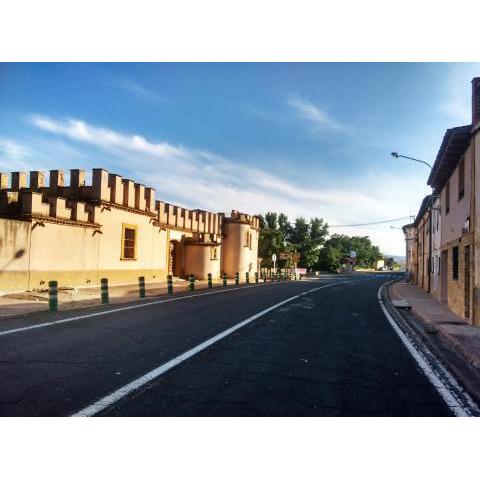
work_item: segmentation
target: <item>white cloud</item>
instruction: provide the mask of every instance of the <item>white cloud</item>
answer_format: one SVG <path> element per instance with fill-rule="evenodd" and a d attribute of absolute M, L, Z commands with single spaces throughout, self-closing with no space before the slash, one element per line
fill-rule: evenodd
<path fill-rule="evenodd" d="M 95 148 L 91 155 L 86 155 L 81 166 L 77 155 L 72 158 L 67 155 L 61 164 L 65 168 L 89 168 L 107 165 L 98 164 L 103 152 L 108 152 L 108 167 L 117 173 L 156 188 L 158 198 L 192 208 L 204 208 L 213 211 L 228 211 L 232 208 L 251 213 L 263 213 L 270 211 L 285 212 L 292 220 L 295 216 L 322 217 L 332 224 L 358 223 L 410 215 L 409 207 L 415 213 L 422 196 L 412 198 L 412 190 L 422 192 L 425 188 L 424 181 L 416 178 L 403 178 L 401 184 L 409 184 L 409 189 L 402 189 L 394 177 L 378 175 L 348 183 L 340 178 L 332 182 L 331 178 L 319 183 L 317 188 L 306 188 L 303 184 L 304 178 L 283 177 L 266 171 L 258 167 L 250 167 L 230 160 L 209 151 L 191 148 L 166 142 L 152 142 L 139 135 L 130 135 L 93 125 L 81 120 L 58 120 L 43 116 L 33 116 L 29 118 L 33 125 L 42 131 Z M 368 235 L 388 253 L 401 255 L 405 247 L 400 234 L 384 225 L 365 229 L 331 229 L 340 233 Z"/>
<path fill-rule="evenodd" d="M 471 82 L 472 78 L 480 76 L 480 63 L 461 63 L 449 65 L 449 74 L 447 75 L 444 87 L 445 91 L 444 101 L 439 107 L 441 111 L 449 117 L 451 122 L 455 123 L 455 125 L 465 125 L 471 123 Z"/>
<path fill-rule="evenodd" d="M 15 141 L 5 138 L 0 138 L 0 168 L 2 171 L 29 170 L 32 165 L 27 161 L 32 155 L 31 149 L 27 146 Z"/>
<path fill-rule="evenodd" d="M 298 95 L 291 95 L 287 100 L 288 105 L 293 108 L 297 115 L 302 119 L 306 121 L 316 130 L 341 130 L 344 128 L 336 121 L 323 109 Z"/>
<path fill-rule="evenodd" d="M 150 102 L 160 103 L 164 103 L 167 99 L 163 96 L 159 95 L 155 93 L 129 78 L 125 77 L 112 77 L 108 84 L 127 92 L 138 98 L 140 98 Z"/>

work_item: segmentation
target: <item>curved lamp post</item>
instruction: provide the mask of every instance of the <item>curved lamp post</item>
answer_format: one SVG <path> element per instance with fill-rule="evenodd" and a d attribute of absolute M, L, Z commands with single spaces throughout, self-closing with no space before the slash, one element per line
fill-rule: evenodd
<path fill-rule="evenodd" d="M 422 163 L 426 165 L 430 168 L 430 170 L 432 169 L 432 165 L 425 161 L 414 158 L 408 156 L 402 155 L 397 152 L 392 152 L 391 155 L 396 158 L 402 158 L 417 162 Z"/>

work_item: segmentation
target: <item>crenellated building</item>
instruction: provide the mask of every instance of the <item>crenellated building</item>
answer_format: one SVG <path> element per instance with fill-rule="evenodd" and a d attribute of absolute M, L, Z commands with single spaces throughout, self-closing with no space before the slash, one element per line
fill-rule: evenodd
<path fill-rule="evenodd" d="M 135 283 L 140 275 L 148 281 L 164 281 L 168 274 L 183 278 L 193 273 L 197 279 L 205 279 L 210 272 L 215 279 L 225 272 L 230 279 L 238 272 L 244 276 L 246 271 L 254 274 L 257 270 L 259 218 L 234 211 L 229 216 L 197 209 L 191 210 L 155 199 L 155 190 L 102 169 L 93 169 L 91 185 L 87 185 L 84 170 L 70 170 L 70 183 L 66 186 L 64 171 L 50 170 L 48 187 L 43 172 L 18 172 L 0 174 L 0 291 L 15 291 L 45 287 L 49 280 L 56 279 L 60 286 L 97 286 L 101 278 L 107 277 L 111 284 Z"/>

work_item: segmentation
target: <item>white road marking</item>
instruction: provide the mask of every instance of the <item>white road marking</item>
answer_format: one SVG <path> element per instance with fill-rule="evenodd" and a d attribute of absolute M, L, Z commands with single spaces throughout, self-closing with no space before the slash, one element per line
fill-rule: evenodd
<path fill-rule="evenodd" d="M 465 403 L 460 400 L 455 390 L 461 391 L 461 388 L 452 376 L 439 362 L 433 365 L 408 337 L 400 327 L 387 309 L 382 298 L 382 292 L 384 287 L 393 281 L 388 281 L 381 286 L 376 294 L 382 310 L 393 329 L 417 363 L 425 375 L 440 395 L 455 416 L 473 416 L 475 411 L 478 411 L 478 407 L 468 394 L 464 393 Z M 425 345 L 425 350 L 431 358 L 435 358 Z M 445 380 L 438 375 L 435 370 L 440 371 Z"/>
<path fill-rule="evenodd" d="M 78 417 L 87 417 L 95 415 L 117 402 L 129 394 L 148 383 L 154 380 L 163 374 L 231 334 L 248 324 L 283 305 L 310 293 L 333 286 L 340 284 L 338 283 L 333 283 L 314 288 L 290 297 L 255 314 L 235 325 L 227 329 L 178 356 L 154 369 L 142 376 L 115 391 L 76 413 L 71 416 Z M 350 284 L 350 282 L 340 282 L 343 284 Z"/>
<path fill-rule="evenodd" d="M 0 331 L 0 336 L 4 336 L 56 325 L 99 316 L 130 310 L 143 307 L 165 303 L 198 297 L 208 295 L 230 292 L 251 288 L 262 287 L 268 285 L 283 285 L 287 282 L 272 282 L 270 283 L 262 283 L 246 286 L 215 290 L 197 294 L 187 295 L 154 301 L 106 310 L 89 314 L 86 314 L 48 322 L 46 322 L 8 330 Z"/>

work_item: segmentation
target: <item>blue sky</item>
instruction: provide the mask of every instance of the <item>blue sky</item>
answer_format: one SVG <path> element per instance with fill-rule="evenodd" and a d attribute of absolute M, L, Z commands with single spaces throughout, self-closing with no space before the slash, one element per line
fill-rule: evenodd
<path fill-rule="evenodd" d="M 402 64 L 368 63 L 250 64 L 246 63 L 164 64 L 44 64 L 0 64 L 0 167 L 2 171 L 37 170 L 102 167 L 157 189 L 157 198 L 189 207 L 221 211 L 236 209 L 252 213 L 283 210 L 293 219 L 296 215 L 324 217 L 331 225 L 370 222 L 415 214 L 423 196 L 429 192 L 425 182 L 429 172 L 420 164 L 392 159 L 389 152 L 396 151 L 433 162 L 446 128 L 470 123 L 470 80 L 480 74 L 479 64 Z M 331 228 L 335 233 L 369 235 L 387 254 L 404 254 L 404 245 L 401 230 L 389 228 L 405 221 L 365 228 Z"/>

